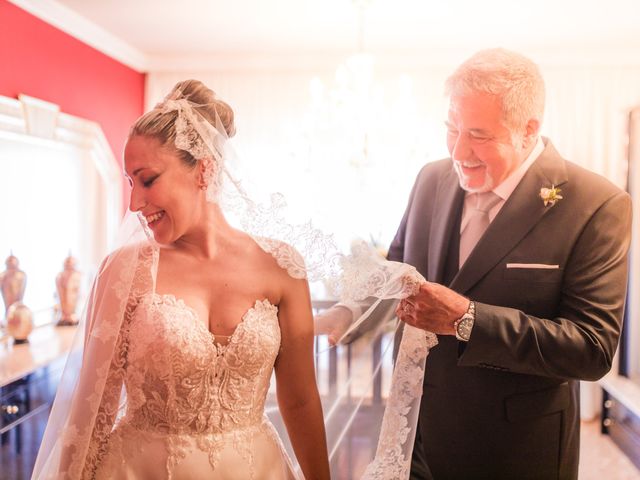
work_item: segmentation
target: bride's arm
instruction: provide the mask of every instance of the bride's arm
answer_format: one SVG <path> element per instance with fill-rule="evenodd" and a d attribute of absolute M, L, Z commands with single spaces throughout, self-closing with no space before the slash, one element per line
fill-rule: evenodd
<path fill-rule="evenodd" d="M 306 280 L 289 278 L 285 281 L 284 292 L 279 305 L 279 318 L 282 335 L 281 348 L 275 366 L 279 407 L 296 455 L 306 479 L 330 479 L 324 424 L 321 404 L 315 378 L 313 354 L 313 339 L 314 335 L 309 288 Z"/>

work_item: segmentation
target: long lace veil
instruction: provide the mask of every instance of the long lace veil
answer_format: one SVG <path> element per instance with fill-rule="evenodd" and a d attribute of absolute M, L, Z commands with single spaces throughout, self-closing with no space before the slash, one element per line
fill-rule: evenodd
<path fill-rule="evenodd" d="M 409 296 L 424 279 L 409 265 L 387 261 L 364 242 L 355 242 L 349 252 L 341 252 L 332 236 L 314 227 L 311 221 L 297 224 L 287 220 L 286 203 L 282 195 L 274 194 L 265 202 L 257 201 L 232 172 L 235 155 L 219 117 L 212 123 L 199 113 L 198 105 L 179 95 L 174 95 L 155 107 L 167 113 L 175 112 L 176 146 L 190 153 L 199 161 L 210 162 L 207 200 L 219 203 L 229 221 L 247 233 L 293 277 L 323 282 L 342 303 L 361 305 L 363 312 L 333 347 L 320 337 L 317 341 L 317 370 L 328 378 L 319 378 L 333 478 L 407 479 L 417 422 L 426 358 L 436 336 L 406 325 L 394 357 L 395 305 L 399 299 Z M 155 292 L 159 248 L 143 216 L 129 212 L 123 221 L 117 249 L 104 260 L 96 277 L 56 396 L 32 477 L 38 479 L 65 479 L 90 478 L 106 450 L 110 433 L 128 408 L 136 407 L 136 392 L 127 392 L 123 385 L 126 362 L 126 338 L 133 311 L 144 296 Z M 287 436 L 274 399 L 267 410 L 286 445 Z M 393 371 L 390 379 L 382 374 Z"/>

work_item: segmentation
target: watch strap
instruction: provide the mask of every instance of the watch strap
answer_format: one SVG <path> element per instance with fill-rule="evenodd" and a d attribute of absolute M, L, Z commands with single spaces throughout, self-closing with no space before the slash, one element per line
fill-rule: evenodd
<path fill-rule="evenodd" d="M 469 306 L 466 312 L 459 318 L 454 322 L 454 326 L 455 334 L 456 338 L 460 341 L 468 341 L 470 337 L 465 337 L 460 334 L 459 325 L 464 321 L 471 323 L 471 327 L 472 329 L 475 322 L 475 303 L 472 301 L 470 301 Z"/>

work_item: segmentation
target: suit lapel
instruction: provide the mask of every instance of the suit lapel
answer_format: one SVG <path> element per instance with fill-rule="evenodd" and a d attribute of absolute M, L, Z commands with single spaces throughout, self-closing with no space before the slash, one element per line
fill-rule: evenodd
<path fill-rule="evenodd" d="M 553 207 L 545 205 L 539 195 L 541 187 L 560 186 L 567 181 L 566 167 L 563 160 L 551 144 L 547 143 L 545 149 L 540 156 L 529 169 L 478 243 L 476 247 L 451 283 L 451 288 L 460 293 L 464 294 L 478 282 L 510 252 L 544 216 Z"/>
<path fill-rule="evenodd" d="M 457 213 L 462 207 L 464 192 L 459 186 L 458 177 L 453 168 L 449 168 L 443 175 L 436 192 L 434 212 L 430 228 L 428 262 L 428 280 L 441 283 L 443 279 L 445 262 Z"/>

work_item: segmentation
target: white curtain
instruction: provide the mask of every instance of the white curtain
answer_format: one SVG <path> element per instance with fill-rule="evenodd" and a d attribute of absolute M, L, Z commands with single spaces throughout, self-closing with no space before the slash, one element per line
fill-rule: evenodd
<path fill-rule="evenodd" d="M 103 220 L 98 213 L 105 210 L 98 200 L 105 201 L 102 185 L 98 174 L 87 152 L 80 149 L 66 148 L 52 141 L 28 142 L 28 136 L 14 138 L 0 137 L 0 176 L 3 180 L 3 186 L 0 190 L 0 211 L 3 223 L 3 233 L 0 237 L 0 261 L 4 262 L 4 258 L 12 251 L 19 259 L 21 269 L 27 273 L 27 283 L 24 300 L 25 304 L 34 312 L 36 325 L 52 321 L 51 308 L 57 302 L 55 282 L 57 274 L 63 270 L 63 263 L 69 252 L 75 257 L 83 274 L 83 291 L 87 290 L 99 257 L 106 251 L 104 228 L 96 219 Z M 87 225 L 94 225 L 95 229 L 88 229 Z"/>
<path fill-rule="evenodd" d="M 390 242 L 406 204 L 411 186 L 420 167 L 426 162 L 446 155 L 443 120 L 446 113 L 446 104 L 442 92 L 443 75 L 426 72 L 420 77 L 412 76 L 416 103 L 410 119 L 397 117 L 393 111 L 401 72 L 376 72 L 376 84 L 384 90 L 384 97 L 371 107 L 376 123 L 369 137 L 368 161 L 361 165 L 351 161 L 351 152 L 345 150 L 345 136 L 351 134 L 336 127 L 318 126 L 314 118 L 310 82 L 313 77 L 320 77 L 327 89 L 335 85 L 334 71 L 259 71 L 150 73 L 147 80 L 147 107 L 153 106 L 177 81 L 187 78 L 195 78 L 203 81 L 235 109 L 237 130 L 234 145 L 243 161 L 242 169 L 249 171 L 243 178 L 259 179 L 264 191 L 281 191 L 291 200 L 290 209 L 306 218 L 311 213 L 319 224 L 334 232 L 348 231 L 385 245 Z"/>
<path fill-rule="evenodd" d="M 153 106 L 177 81 L 187 78 L 196 78 L 203 81 L 231 104 L 236 113 L 238 130 L 236 145 L 250 165 L 265 174 L 264 180 L 273 184 L 290 183 L 291 177 L 283 178 L 296 161 L 304 161 L 302 130 L 311 105 L 310 80 L 319 76 L 327 87 L 333 84 L 333 70 L 238 70 L 234 71 L 212 70 L 185 72 L 151 72 L 147 78 L 147 107 Z M 567 158 L 606 177 L 623 187 L 626 176 L 626 122 L 629 109 L 640 104 L 640 62 L 635 66 L 548 66 L 540 62 L 547 86 L 547 107 L 542 134 L 549 136 L 561 153 Z M 386 93 L 384 108 L 392 104 L 394 84 L 403 72 L 413 78 L 413 93 L 415 100 L 415 117 L 403 124 L 395 123 L 403 119 L 392 118 L 391 111 L 377 119 L 381 127 L 396 134 L 404 129 L 414 131 L 419 125 L 423 146 L 421 159 L 389 158 L 387 168 L 402 171 L 411 180 L 422 162 L 446 156 L 443 122 L 446 115 L 446 100 L 443 95 L 443 82 L 455 65 L 415 69 L 380 69 L 376 71 L 376 80 Z M 385 140 L 392 150 L 403 150 L 397 136 L 389 135 Z M 330 145 L 333 138 L 327 137 L 323 141 Z M 361 171 L 362 175 L 369 174 L 365 166 Z M 305 180 L 297 177 L 296 182 Z M 400 191 L 399 196 L 408 194 Z"/>
<path fill-rule="evenodd" d="M 625 186 L 627 171 L 626 147 L 628 114 L 631 108 L 640 104 L 640 64 L 636 67 L 559 67 L 543 69 L 547 85 L 548 94 L 544 130 L 565 157 L 608 178 L 621 187 Z"/>

